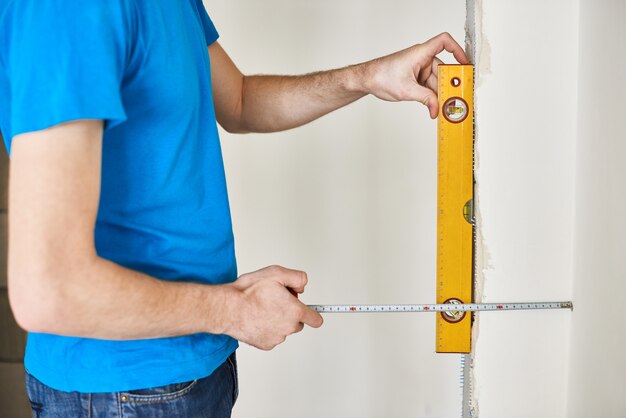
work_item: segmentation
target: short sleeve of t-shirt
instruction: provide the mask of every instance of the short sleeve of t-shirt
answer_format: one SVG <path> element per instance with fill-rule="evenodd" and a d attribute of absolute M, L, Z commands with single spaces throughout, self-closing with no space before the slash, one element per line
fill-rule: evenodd
<path fill-rule="evenodd" d="M 203 4 L 202 0 L 196 0 L 196 7 L 198 11 L 201 21 L 205 36 L 207 46 L 212 44 L 218 39 L 219 35 Z"/>
<path fill-rule="evenodd" d="M 9 138 L 21 133 L 39 130 L 64 122 L 80 119 L 103 119 L 108 127 L 121 123 L 126 117 L 121 95 L 121 86 L 125 68 L 130 52 L 131 10 L 125 9 L 124 2 L 93 0 L 83 0 L 70 2 L 55 0 L 20 0 L 6 7 L 1 23 L 4 27 L 0 41 L 0 63 L 4 68 L 9 85 L 8 134 Z"/>

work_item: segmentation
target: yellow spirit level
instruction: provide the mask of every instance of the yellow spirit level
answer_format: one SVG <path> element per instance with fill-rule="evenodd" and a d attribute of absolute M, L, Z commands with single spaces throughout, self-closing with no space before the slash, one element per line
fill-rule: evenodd
<path fill-rule="evenodd" d="M 474 241 L 473 218 L 473 144 L 474 138 L 473 95 L 474 69 L 472 65 L 442 65 L 438 66 L 438 90 L 439 100 L 438 133 L 438 193 L 437 216 L 437 303 L 460 304 L 468 304 L 473 302 L 473 246 Z M 436 321 L 436 353 L 469 353 L 471 346 L 471 331 L 472 313 L 459 310 L 438 313 Z"/>

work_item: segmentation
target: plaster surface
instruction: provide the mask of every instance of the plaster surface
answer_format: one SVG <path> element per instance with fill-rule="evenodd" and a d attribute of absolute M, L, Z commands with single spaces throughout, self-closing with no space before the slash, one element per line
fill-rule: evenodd
<path fill-rule="evenodd" d="M 579 128 L 576 175 L 576 190 L 574 298 L 575 308 L 573 313 L 567 401 L 567 416 L 579 418 L 595 417 L 608 418 L 626 417 L 626 359 L 624 352 L 626 333 L 621 317 L 624 310 L 619 306 L 626 292 L 626 196 L 624 182 L 626 178 L 626 134 L 622 115 L 626 114 L 626 85 L 621 81 L 626 73 L 626 59 L 620 46 L 626 44 L 626 28 L 623 23 L 626 16 L 626 4 L 622 1 L 602 1 L 580 0 L 580 35 L 578 124 Z"/>
<path fill-rule="evenodd" d="M 476 120 L 477 124 L 476 151 L 478 161 L 476 172 L 480 240 L 483 256 L 479 257 L 477 267 L 482 286 L 480 293 L 484 302 L 570 300 L 573 272 L 574 183 L 577 115 L 578 12 L 576 3 L 566 0 L 547 2 L 530 2 L 483 0 L 469 3 L 481 25 L 476 28 Z M 563 417 L 565 412 L 571 313 L 566 311 L 478 313 L 478 331 L 475 348 L 475 394 L 480 417 Z"/>

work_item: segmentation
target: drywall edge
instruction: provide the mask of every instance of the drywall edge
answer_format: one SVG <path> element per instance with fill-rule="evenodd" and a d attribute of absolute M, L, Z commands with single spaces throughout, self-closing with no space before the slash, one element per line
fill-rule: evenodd
<path fill-rule="evenodd" d="M 480 113 L 480 97 L 478 87 L 482 84 L 484 76 L 490 73 L 490 50 L 489 43 L 482 31 L 482 0 L 466 0 L 465 47 L 469 60 L 475 66 L 474 127 L 474 136 L 475 142 L 479 141 L 480 131 L 479 127 Z M 474 172 L 475 178 L 474 201 L 475 227 L 474 302 L 482 302 L 486 270 L 490 268 L 490 259 L 489 252 L 482 233 L 482 216 L 480 202 L 480 180 L 477 175 L 480 162 L 480 157 L 477 146 L 474 150 Z M 465 362 L 465 367 L 469 367 L 469 372 L 465 375 L 464 392 L 463 418 L 477 418 L 479 414 L 478 389 L 474 372 L 475 356 L 479 333 L 479 314 L 475 313 L 472 331 L 472 350 Z"/>

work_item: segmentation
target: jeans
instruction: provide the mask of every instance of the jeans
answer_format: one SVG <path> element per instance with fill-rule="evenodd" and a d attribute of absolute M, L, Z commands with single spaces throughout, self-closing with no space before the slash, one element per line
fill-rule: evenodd
<path fill-rule="evenodd" d="M 109 393 L 93 393 L 63 392 L 51 388 L 26 372 L 26 387 L 32 410 L 35 418 L 229 418 L 238 394 L 237 366 L 234 352 L 229 358 L 208 377 L 187 382 L 146 389 Z"/>

